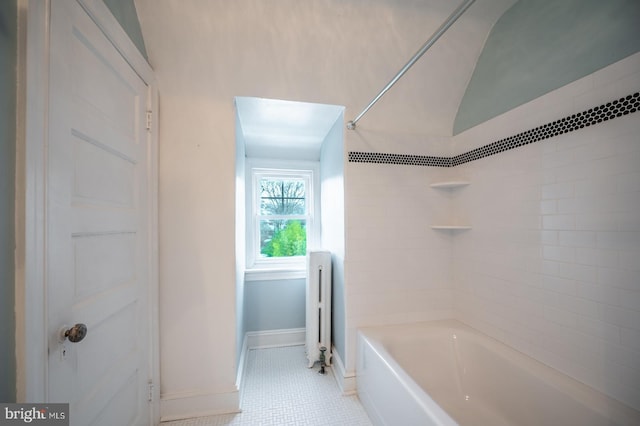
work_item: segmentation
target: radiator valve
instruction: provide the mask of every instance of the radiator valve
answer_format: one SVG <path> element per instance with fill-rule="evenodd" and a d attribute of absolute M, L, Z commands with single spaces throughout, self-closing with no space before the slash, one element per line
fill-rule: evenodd
<path fill-rule="evenodd" d="M 320 354 L 319 361 L 320 359 L 320 367 L 319 374 L 323 374 L 322 375 L 326 374 L 325 369 L 326 365 L 325 358 L 325 352 L 327 349 L 326 347 L 322 346 L 319 349 L 321 353 Z"/>

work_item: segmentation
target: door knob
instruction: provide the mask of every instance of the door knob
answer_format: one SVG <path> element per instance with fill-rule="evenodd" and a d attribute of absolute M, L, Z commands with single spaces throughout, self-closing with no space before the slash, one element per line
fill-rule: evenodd
<path fill-rule="evenodd" d="M 86 335 L 88 330 L 86 324 L 79 323 L 68 329 L 63 329 L 61 333 L 63 338 L 62 340 L 67 339 L 72 343 L 76 343 L 82 341 Z"/>

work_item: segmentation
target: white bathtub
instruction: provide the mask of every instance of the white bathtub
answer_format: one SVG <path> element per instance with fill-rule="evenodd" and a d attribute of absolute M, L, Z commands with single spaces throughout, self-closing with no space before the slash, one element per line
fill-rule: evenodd
<path fill-rule="evenodd" d="M 360 400 L 375 425 L 490 425 L 494 426 L 505 425 L 640 425 L 640 413 L 496 341 L 457 321 L 448 320 L 397 326 L 361 329 L 358 334 L 357 387 Z"/>

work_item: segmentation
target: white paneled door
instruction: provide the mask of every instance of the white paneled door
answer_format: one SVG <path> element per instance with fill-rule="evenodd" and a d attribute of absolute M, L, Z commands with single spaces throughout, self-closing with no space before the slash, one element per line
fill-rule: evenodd
<path fill-rule="evenodd" d="M 151 326 L 149 302 L 149 234 L 148 223 L 150 186 L 146 116 L 149 89 L 76 0 L 56 0 L 51 2 L 50 17 L 48 135 L 45 245 L 48 343 L 48 373 L 47 394 L 50 402 L 70 402 L 71 425 L 141 425 L 150 423 L 149 384 L 151 376 Z M 75 343 L 63 336 L 64 331 L 79 323 L 87 325 L 87 334 L 81 341 Z"/>

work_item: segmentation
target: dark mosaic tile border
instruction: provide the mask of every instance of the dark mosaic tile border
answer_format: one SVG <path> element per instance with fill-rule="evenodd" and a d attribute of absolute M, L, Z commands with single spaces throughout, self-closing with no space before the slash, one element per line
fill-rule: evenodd
<path fill-rule="evenodd" d="M 364 152 L 350 151 L 348 154 L 348 158 L 349 162 L 373 163 L 386 164 L 415 165 L 423 166 L 446 167 L 451 167 L 451 157 L 442 157 L 426 156 L 401 154 Z"/>
<path fill-rule="evenodd" d="M 560 119 L 494 142 L 453 157 L 441 157 L 399 154 L 350 151 L 348 155 L 348 162 L 428 166 L 439 167 L 452 167 L 500 153 L 509 150 L 594 125 L 632 113 L 640 110 L 640 91 L 630 95 Z"/>

